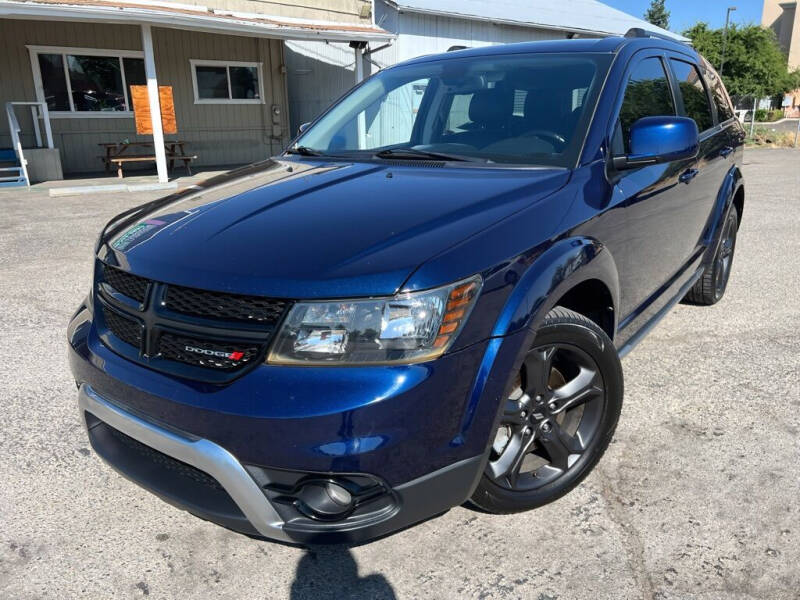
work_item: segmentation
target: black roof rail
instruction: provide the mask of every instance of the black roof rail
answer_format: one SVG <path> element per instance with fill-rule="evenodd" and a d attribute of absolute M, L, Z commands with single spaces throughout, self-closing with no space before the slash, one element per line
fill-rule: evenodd
<path fill-rule="evenodd" d="M 641 28 L 630 28 L 624 35 L 625 38 L 654 38 L 661 39 L 677 43 L 685 43 L 679 40 L 661 33 Z"/>
<path fill-rule="evenodd" d="M 454 46 L 450 46 L 447 50 L 447 52 L 450 52 L 462 50 L 469 49 L 470 47 L 463 45 L 452 45 Z"/>

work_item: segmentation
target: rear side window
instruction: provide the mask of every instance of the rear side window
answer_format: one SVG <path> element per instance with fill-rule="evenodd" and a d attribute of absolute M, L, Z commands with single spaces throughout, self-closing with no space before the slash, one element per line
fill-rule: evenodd
<path fill-rule="evenodd" d="M 672 69 L 679 86 L 680 93 L 682 97 L 686 115 L 695 121 L 700 132 L 707 130 L 713 126 L 713 119 L 711 108 L 703 81 L 697 68 L 692 64 L 676 59 L 670 59 Z"/>
<path fill-rule="evenodd" d="M 722 123 L 734 117 L 733 109 L 726 91 L 718 74 L 714 70 L 706 69 L 706 78 L 712 90 L 714 102 L 718 113 L 718 121 Z"/>
<path fill-rule="evenodd" d="M 675 115 L 675 109 L 665 69 L 660 58 L 655 57 L 643 59 L 635 66 L 630 75 L 626 88 L 622 106 L 620 110 L 619 123 L 625 152 L 630 152 L 629 141 L 631 125 L 638 119 L 649 116 L 656 116 Z"/>

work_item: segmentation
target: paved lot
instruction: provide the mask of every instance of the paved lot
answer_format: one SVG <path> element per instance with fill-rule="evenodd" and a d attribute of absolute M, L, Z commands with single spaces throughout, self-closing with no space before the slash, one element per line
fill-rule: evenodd
<path fill-rule="evenodd" d="M 790 132 L 794 133 L 798 128 L 798 119 L 784 119 L 775 123 L 766 124 L 764 123 L 756 123 L 756 128 L 762 127 L 773 131 L 786 132 Z M 750 124 L 745 122 L 745 129 L 749 131 Z"/>
<path fill-rule="evenodd" d="M 798 357 L 800 245 L 800 150 L 748 151 L 746 162 L 748 197 L 728 296 L 714 308 L 679 306 L 624 362 L 627 390 L 617 437 L 596 471 L 571 495 L 538 511 L 516 516 L 489 516 L 461 508 L 392 537 L 352 549 L 337 547 L 306 550 L 255 541 L 201 521 L 171 507 L 116 475 L 89 451 L 75 411 L 75 390 L 65 363 L 64 325 L 87 288 L 94 236 L 107 217 L 147 197 L 119 196 L 51 199 L 40 193 L 0 192 L 0 352 L 0 598 L 466 598 L 619 598 L 688 599 L 800 598 L 800 361 Z"/>

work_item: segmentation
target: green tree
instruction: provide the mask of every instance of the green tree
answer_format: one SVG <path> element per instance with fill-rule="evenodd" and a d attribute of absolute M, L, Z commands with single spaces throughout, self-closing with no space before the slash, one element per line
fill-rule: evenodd
<path fill-rule="evenodd" d="M 755 95 L 761 97 L 782 94 L 795 88 L 800 81 L 800 71 L 788 71 L 787 58 L 781 51 L 773 30 L 754 25 L 739 26 L 729 25 L 727 37 L 723 78 L 727 89 L 732 96 L 746 96 Z M 722 58 L 723 29 L 710 29 L 707 24 L 702 22 L 683 32 L 684 36 L 690 39 L 695 49 L 718 69 Z"/>
<path fill-rule="evenodd" d="M 665 0 L 652 0 L 649 7 L 644 15 L 644 19 L 650 23 L 664 29 L 669 29 L 669 22 L 670 12 L 665 9 Z"/>

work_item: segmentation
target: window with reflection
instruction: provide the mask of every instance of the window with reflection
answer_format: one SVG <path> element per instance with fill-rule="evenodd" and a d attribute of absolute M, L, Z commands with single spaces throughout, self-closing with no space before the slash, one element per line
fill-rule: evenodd
<path fill-rule="evenodd" d="M 618 131 L 615 137 L 615 145 L 623 145 L 625 153 L 629 153 L 630 129 L 634 122 L 641 118 L 651 116 L 675 116 L 676 112 L 668 79 L 664 66 L 660 58 L 650 57 L 642 60 L 635 66 L 630 75 L 626 87 L 623 102 L 620 110 Z M 622 153 L 623 149 L 618 148 L 616 153 Z"/>
<path fill-rule="evenodd" d="M 261 70 L 261 63 L 229 63 L 222 61 L 206 61 L 192 60 L 191 65 L 195 89 L 195 103 L 262 103 Z"/>
<path fill-rule="evenodd" d="M 712 69 L 706 65 L 706 77 L 712 91 L 714 103 L 717 109 L 718 121 L 722 123 L 733 118 L 734 114 L 730 100 L 719 75 Z"/>
<path fill-rule="evenodd" d="M 701 76 L 697 68 L 692 64 L 672 58 L 670 61 L 673 72 L 677 81 L 684 106 L 685 114 L 696 122 L 699 133 L 713 127 L 713 118 L 707 92 Z"/>
<path fill-rule="evenodd" d="M 39 70 L 38 79 L 41 83 L 40 100 L 46 102 L 49 110 L 59 112 L 109 113 L 131 111 L 131 106 L 129 86 L 146 84 L 143 58 L 124 56 L 115 56 L 112 51 L 96 51 L 90 50 L 75 53 L 48 51 L 36 51 L 36 64 Z"/>

